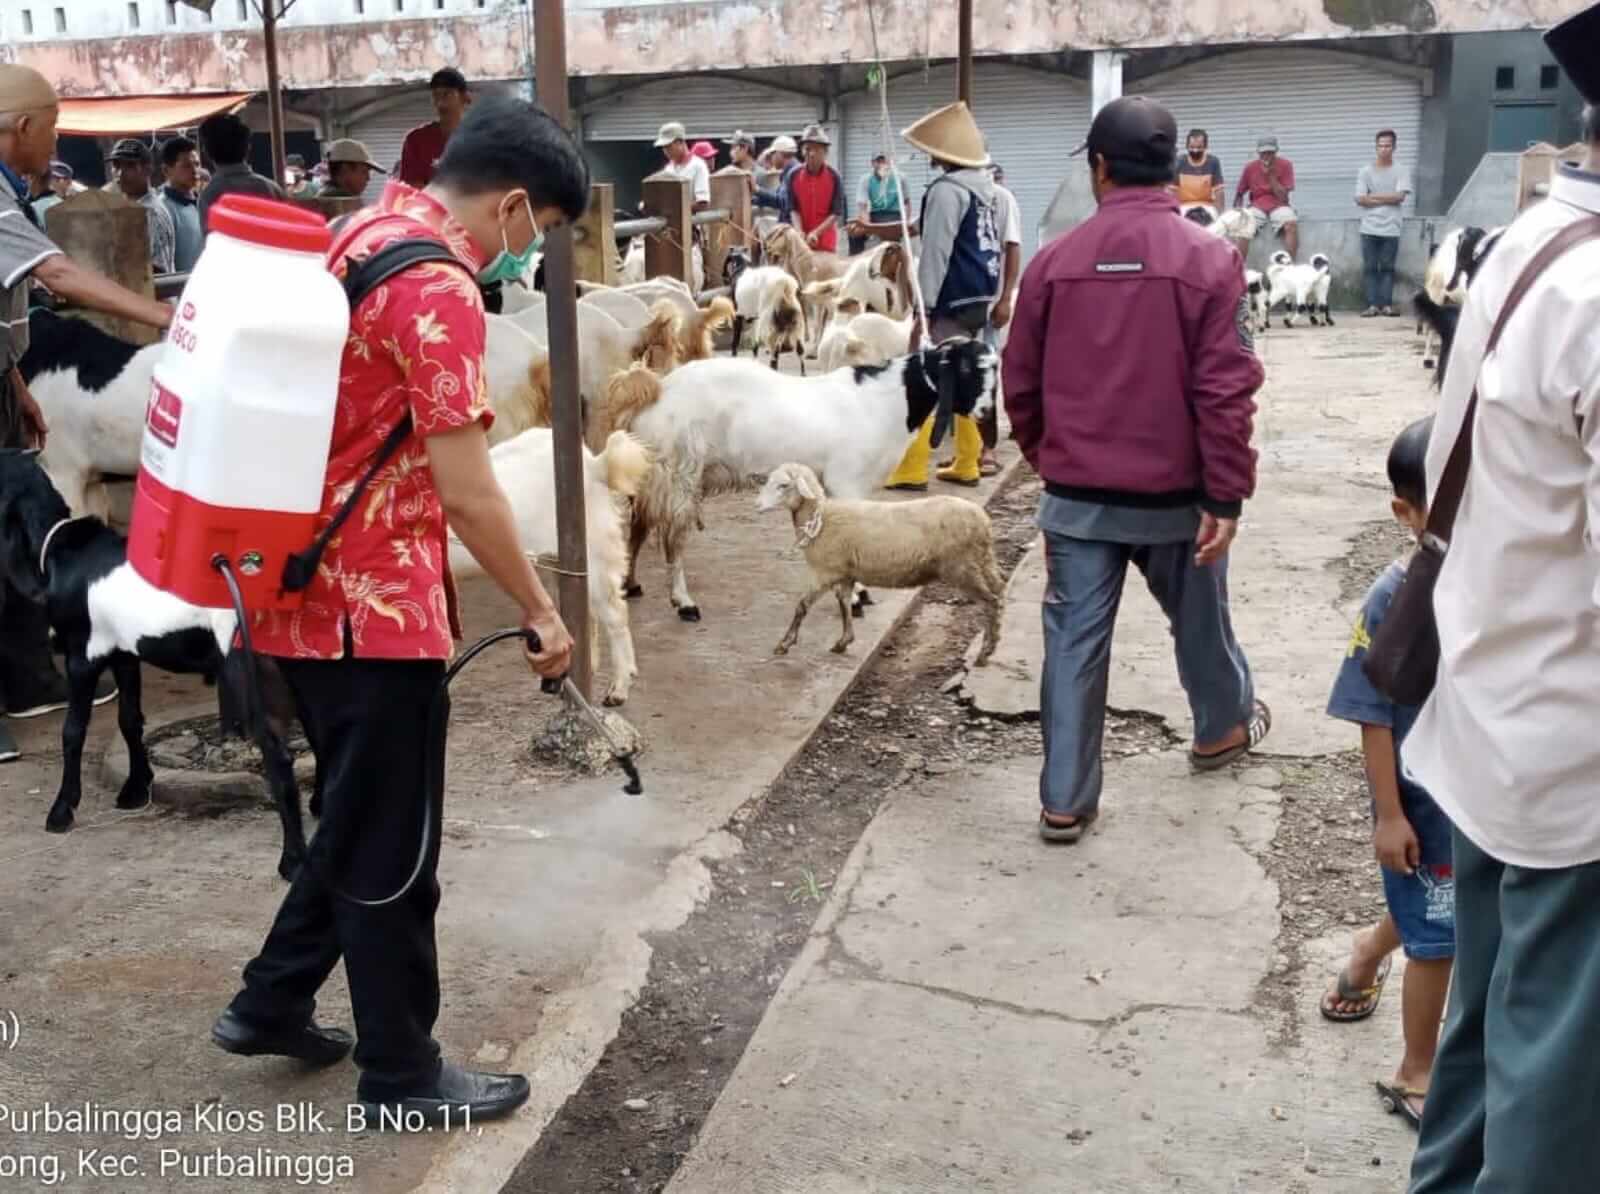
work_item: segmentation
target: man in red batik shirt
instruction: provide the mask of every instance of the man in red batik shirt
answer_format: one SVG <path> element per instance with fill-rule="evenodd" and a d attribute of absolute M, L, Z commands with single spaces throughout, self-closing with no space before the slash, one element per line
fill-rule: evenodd
<path fill-rule="evenodd" d="M 491 469 L 485 430 L 492 419 L 484 381 L 485 315 L 478 284 L 520 272 L 551 226 L 577 218 L 588 204 L 588 170 L 574 140 L 550 115 L 521 101 L 496 98 L 476 105 L 451 141 L 433 182 L 424 191 L 391 181 L 378 205 L 356 214 L 335 238 L 328 261 L 335 274 L 397 240 L 441 241 L 455 260 L 417 263 L 381 283 L 354 307 L 343 362 L 320 521 L 325 527 L 348 498 L 392 431 L 409 415 L 413 425 L 328 546 L 300 610 L 256 615 L 256 650 L 276 658 L 315 754 L 323 801 L 322 826 L 313 845 L 322 866 L 301 868 L 259 953 L 245 968 L 243 988 L 212 1030 L 213 1041 L 235 1054 L 290 1056 L 314 1065 L 332 1065 L 351 1051 L 352 1036 L 314 1023 L 315 995 L 342 957 L 356 1025 L 357 1098 L 374 1124 L 381 1109 L 396 1109 L 445 1127 L 511 1113 L 530 1093 L 525 1077 L 471 1072 L 442 1060 L 432 1030 L 441 1004 L 435 934 L 439 826 L 436 819 L 420 877 L 402 898 L 377 907 L 332 892 L 321 876 L 366 900 L 397 889 L 410 870 L 434 785 L 442 785 L 445 725 L 430 714 L 459 630 L 448 558 L 449 535 L 455 536 L 522 611 L 522 626 L 537 632 L 543 649 L 529 658 L 540 677 L 559 677 L 567 671 L 572 641 L 518 541 L 512 510 Z"/>

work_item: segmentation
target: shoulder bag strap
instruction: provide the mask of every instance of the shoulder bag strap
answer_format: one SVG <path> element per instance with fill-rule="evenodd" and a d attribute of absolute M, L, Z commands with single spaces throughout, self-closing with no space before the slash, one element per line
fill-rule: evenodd
<path fill-rule="evenodd" d="M 1478 391 L 1475 383 L 1461 426 L 1430 506 L 1424 535 L 1448 544 L 1463 495 L 1471 460 Z M 1510 320 L 1536 281 L 1558 259 L 1581 244 L 1600 239 L 1600 216 L 1586 218 L 1567 226 L 1542 247 L 1517 278 L 1492 328 L 1483 357 L 1485 361 L 1494 353 Z"/>
<path fill-rule="evenodd" d="M 306 588 L 314 577 L 330 540 L 338 533 L 377 474 L 395 454 L 412 429 L 412 420 L 408 411 L 387 435 L 378 452 L 330 522 L 303 551 L 290 555 L 285 562 L 281 583 L 283 592 L 297 592 Z M 393 243 L 349 266 L 343 284 L 352 311 L 381 283 L 416 264 L 433 261 L 461 264 L 458 258 L 440 241 L 429 239 L 411 239 Z"/>

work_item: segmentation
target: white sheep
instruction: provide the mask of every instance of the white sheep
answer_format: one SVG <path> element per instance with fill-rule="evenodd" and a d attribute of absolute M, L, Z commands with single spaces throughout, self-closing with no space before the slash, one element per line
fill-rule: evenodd
<path fill-rule="evenodd" d="M 1331 285 L 1331 260 L 1323 253 L 1314 254 L 1307 264 L 1295 264 L 1287 252 L 1280 250 L 1272 255 L 1267 275 L 1270 282 L 1272 307 L 1281 304 L 1286 306 L 1285 327 L 1293 327 L 1299 315 L 1307 314 L 1313 327 L 1322 323 L 1333 326 L 1328 302 Z"/>
<path fill-rule="evenodd" d="M 854 639 L 850 594 L 856 584 L 893 589 L 913 588 L 938 581 L 959 588 L 985 607 L 983 640 L 974 665 L 986 666 L 998 642 L 1005 585 L 994 556 L 991 521 L 983 508 L 959 498 L 944 496 L 897 502 L 828 499 L 815 473 L 805 465 L 790 462 L 772 471 L 756 503 L 761 512 L 783 507 L 790 511 L 798 544 L 813 575 L 813 588 L 800 599 L 788 630 L 775 648 L 775 654 L 785 655 L 797 640 L 799 630 L 814 601 L 831 590 L 836 595 L 843 631 L 831 651 L 842 654 Z"/>
<path fill-rule="evenodd" d="M 994 407 L 998 366 L 994 351 L 978 341 L 953 341 L 875 368 L 841 370 L 809 379 L 774 373 L 753 362 L 724 359 L 691 362 L 663 379 L 639 367 L 612 379 L 606 401 L 611 426 L 633 430 L 656 450 L 656 462 L 636 498 L 627 591 L 636 596 L 635 566 L 638 552 L 652 529 L 660 536 L 672 574 L 672 603 L 684 621 L 698 621 L 701 614 L 684 578 L 683 551 L 690 533 L 701 526 L 701 497 L 737 488 L 791 460 L 808 465 L 842 498 L 863 498 L 883 483 L 904 452 L 908 439 L 947 398 L 950 413 L 982 418 Z"/>
<path fill-rule="evenodd" d="M 663 301 L 672 303 L 682 318 L 692 318 L 699 308 L 685 285 L 677 280 L 663 276 L 646 282 L 626 285 L 617 289 L 637 298 L 653 310 Z"/>
<path fill-rule="evenodd" d="M 602 288 L 588 291 L 578 300 L 580 305 L 592 306 L 604 311 L 614 319 L 625 329 L 638 330 L 646 324 L 650 317 L 650 305 L 636 295 L 614 288 Z"/>
<path fill-rule="evenodd" d="M 639 284 L 656 280 L 647 278 L 645 256 L 644 237 L 634 237 L 630 241 L 621 269 L 621 280 L 624 285 Z M 704 255 L 701 247 L 697 243 L 692 247 L 691 264 L 692 294 L 698 294 L 704 289 L 705 277 Z"/>
<path fill-rule="evenodd" d="M 634 436 L 618 431 L 609 436 L 600 455 L 584 450 L 588 589 L 596 629 L 604 632 L 609 649 L 612 675 L 604 696 L 605 705 L 617 706 L 626 702 L 638 671 L 622 584 L 629 557 L 616 498 L 633 496 L 651 466 L 649 450 Z M 490 454 L 495 476 L 511 504 L 522 549 L 532 560 L 558 552 L 552 432 L 536 427 L 494 447 Z M 457 578 L 482 574 L 482 568 L 453 536 L 450 545 L 450 567 Z"/>

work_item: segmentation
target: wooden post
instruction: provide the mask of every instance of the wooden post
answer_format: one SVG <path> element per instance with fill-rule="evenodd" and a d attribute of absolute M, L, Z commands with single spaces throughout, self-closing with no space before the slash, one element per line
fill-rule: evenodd
<path fill-rule="evenodd" d="M 273 175 L 274 180 L 282 186 L 286 173 L 286 159 L 284 137 L 284 119 L 282 105 L 282 93 L 277 51 L 276 32 L 280 0 L 264 0 L 260 7 L 263 20 L 263 46 L 267 80 L 267 99 Z"/>
<path fill-rule="evenodd" d="M 965 102 L 969 109 L 974 109 L 973 94 L 973 0 L 959 0 L 958 17 L 958 99 Z"/>
<path fill-rule="evenodd" d="M 582 281 L 614 286 L 620 281 L 614 231 L 614 185 L 607 183 L 593 183 L 590 190 L 589 206 L 574 232 L 575 272 Z"/>
<path fill-rule="evenodd" d="M 664 232 L 647 236 L 645 242 L 645 270 L 647 278 L 669 276 L 692 286 L 691 262 L 692 226 L 690 220 L 692 207 L 689 181 L 664 172 L 646 177 L 642 184 L 642 201 L 647 215 L 662 217 L 666 222 Z"/>
<path fill-rule="evenodd" d="M 729 213 L 728 222 L 707 226 L 708 235 L 705 262 L 705 283 L 707 290 L 724 285 L 724 265 L 728 249 L 735 246 L 753 247 L 753 233 L 751 229 L 751 198 L 748 172 L 733 166 L 728 166 L 712 175 L 710 181 L 711 207 L 726 209 Z"/>
<path fill-rule="evenodd" d="M 578 347 L 573 232 L 568 224 L 550 231 L 544 245 L 545 294 L 547 299 L 548 355 L 551 370 L 554 471 L 559 565 L 558 592 L 562 618 L 573 639 L 571 678 L 587 699 L 592 693 L 593 665 L 591 647 L 585 507 L 582 411 L 578 371 Z M 564 126 L 571 127 L 566 54 L 563 0 L 536 0 L 534 11 L 535 71 L 539 104 Z"/>
<path fill-rule="evenodd" d="M 71 197 L 45 211 L 46 234 L 74 261 L 97 270 L 130 290 L 150 298 L 155 298 L 150 258 L 148 212 L 117 194 L 92 188 Z M 98 313 L 83 312 L 84 317 L 114 336 L 141 345 L 156 343 L 162 333 L 142 324 Z"/>

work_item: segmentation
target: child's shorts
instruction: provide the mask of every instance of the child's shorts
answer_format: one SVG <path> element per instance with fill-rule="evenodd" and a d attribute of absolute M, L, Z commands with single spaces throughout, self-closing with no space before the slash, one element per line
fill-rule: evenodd
<path fill-rule="evenodd" d="M 1454 920 L 1455 885 L 1453 871 L 1452 824 L 1432 799 L 1408 785 L 1402 785 L 1401 806 L 1419 841 L 1421 864 L 1411 876 L 1381 867 L 1386 903 L 1396 924 L 1407 959 L 1432 960 L 1455 957 Z"/>

